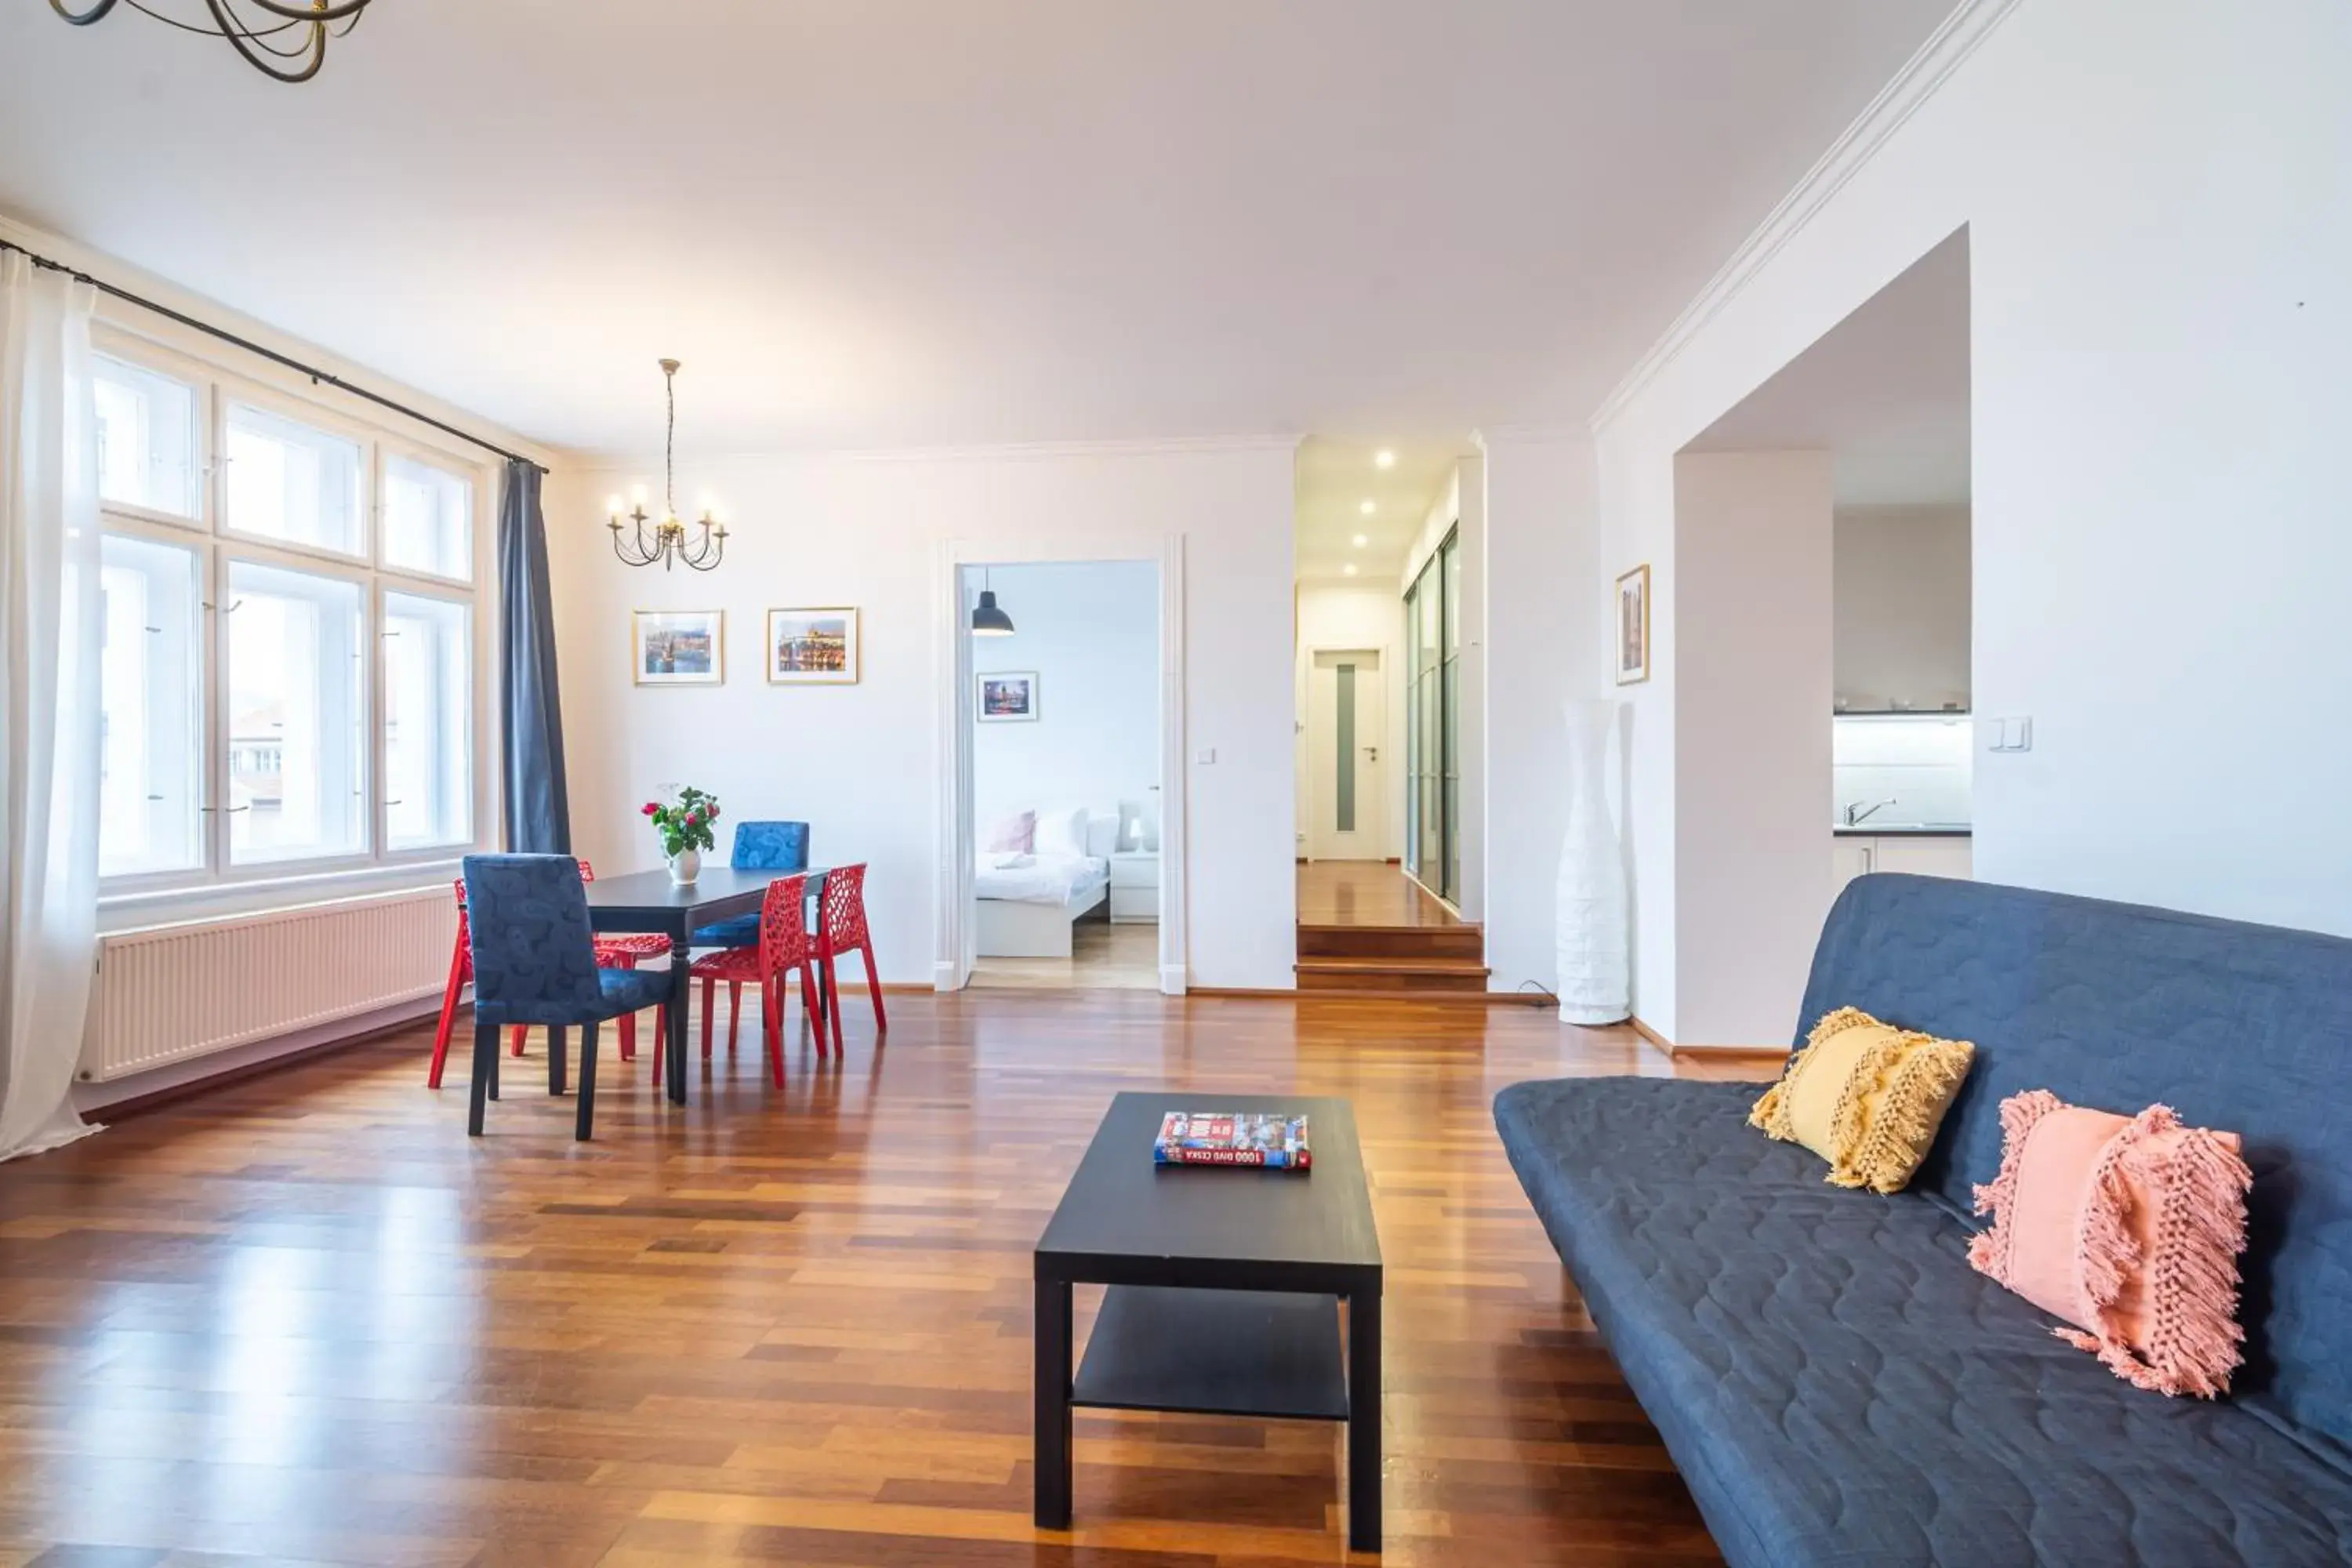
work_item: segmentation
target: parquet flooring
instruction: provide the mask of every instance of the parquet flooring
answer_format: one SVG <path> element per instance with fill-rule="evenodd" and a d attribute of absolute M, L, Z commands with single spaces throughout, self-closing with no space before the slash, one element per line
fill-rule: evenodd
<path fill-rule="evenodd" d="M 1414 881 L 1399 866 L 1374 861 L 1314 861 L 1297 865 L 1297 921 L 1305 925 L 1399 927 L 1452 927 L 1465 923 L 1444 903 Z"/>
<path fill-rule="evenodd" d="M 1068 958 L 1021 958 L 982 956 L 976 962 L 970 983 L 974 989 L 1133 989 L 1157 992 L 1159 988 L 1159 926 L 1155 923 L 1119 923 L 1091 920 L 1073 923 L 1073 954 Z"/>
<path fill-rule="evenodd" d="M 134 1119 L 58 1153 L 0 1168 L 0 1568 L 200 1563 L 1089 1565 L 1095 1568 L 1261 1568 L 1341 1562 L 1339 1431 L 1324 1426 L 1080 1412 L 1075 1531 L 1044 1535 L 1029 1524 L 1029 1251 L 1111 1093 L 1137 1086 L 1340 1094 L 1354 1098 L 1387 1264 L 1387 1562 L 1392 1564 L 1695 1563 L 1717 1560 L 1681 1481 L 1591 1328 L 1502 1157 L 1488 1114 L 1494 1091 L 1526 1076 L 1677 1070 L 1624 1031 L 1580 1032 L 1522 1010 L 1004 992 L 893 997 L 887 1049 L 854 996 L 847 1061 L 820 1063 L 800 1036 L 782 1092 L 768 1086 L 755 1047 L 698 1068 L 690 1108 L 668 1110 L 636 1071 L 600 1085 L 596 1142 L 572 1143 L 570 1102 L 548 1099 L 540 1053 L 509 1067 L 485 1139 L 466 1139 L 461 1051 L 440 1094 L 424 1089 L 424 1033 L 352 1049 Z"/>

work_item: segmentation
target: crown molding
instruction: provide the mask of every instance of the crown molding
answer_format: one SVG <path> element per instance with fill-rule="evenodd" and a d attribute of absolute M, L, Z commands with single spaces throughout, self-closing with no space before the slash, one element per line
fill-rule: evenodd
<path fill-rule="evenodd" d="M 551 469 L 573 455 L 530 439 L 436 395 L 397 381 L 205 296 L 69 237 L 48 231 L 0 211 L 0 239 L 315 367 L 345 382 L 374 391 L 526 457 Z M 106 298 L 100 316 L 115 328 L 185 352 L 194 336 L 187 330 L 124 301 Z M 240 373 L 254 380 L 307 386 L 289 372 L 236 350 L 246 363 Z M 381 409 L 368 412 L 370 421 L 398 420 L 399 415 Z"/>
<path fill-rule="evenodd" d="M 782 461 L 814 463 L 930 463 L 1165 456 L 1206 456 L 1269 452 L 1295 452 L 1303 437 L 1285 435 L 987 444 L 929 447 L 855 448 L 782 445 L 770 448 L 744 448 L 686 454 L 692 462 L 701 467 L 729 467 Z M 616 450 L 577 454 L 577 471 L 596 474 L 632 472 L 660 461 L 658 452 L 633 453 Z"/>
<path fill-rule="evenodd" d="M 1871 161 L 1901 127 L 1929 100 L 2020 4 L 2019 0 L 1963 0 L 1744 242 L 1604 400 L 1588 424 L 1599 435 Z"/>
<path fill-rule="evenodd" d="M 1591 439 L 1592 429 L 1589 423 L 1570 421 L 1527 423 L 1487 423 L 1472 429 L 1470 439 L 1478 455 L 1484 455 L 1491 445 L 1523 444 L 1555 444 L 1562 442 L 1585 442 Z"/>

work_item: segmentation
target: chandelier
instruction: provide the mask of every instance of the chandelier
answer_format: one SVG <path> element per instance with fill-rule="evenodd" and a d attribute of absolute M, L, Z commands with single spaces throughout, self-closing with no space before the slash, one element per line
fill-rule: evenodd
<path fill-rule="evenodd" d="M 338 37 L 348 35 L 372 0 L 202 0 L 213 25 L 181 20 L 138 0 L 129 0 L 130 7 L 177 29 L 226 38 L 247 61 L 278 81 L 303 83 L 317 75 L 323 63 L 331 23 L 342 23 L 331 35 Z M 55 13 L 74 26 L 88 26 L 104 18 L 119 0 L 87 0 L 79 10 L 67 0 L 49 0 Z"/>
<path fill-rule="evenodd" d="M 691 546 L 688 542 L 689 527 L 677 517 L 675 503 L 674 460 L 675 427 L 675 377 L 681 362 L 666 358 L 658 362 L 666 378 L 668 410 L 665 450 L 665 506 L 662 517 L 648 535 L 647 497 L 642 485 L 636 489 L 631 507 L 625 512 L 623 499 L 616 494 L 608 500 L 608 521 L 616 555 L 627 565 L 646 566 L 659 563 L 667 570 L 681 563 L 697 571 L 709 571 L 720 564 L 729 531 L 717 521 L 712 506 L 705 503 Z"/>

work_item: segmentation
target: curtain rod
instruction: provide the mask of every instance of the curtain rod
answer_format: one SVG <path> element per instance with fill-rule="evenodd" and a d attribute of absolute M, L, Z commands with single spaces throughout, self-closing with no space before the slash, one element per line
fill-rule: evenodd
<path fill-rule="evenodd" d="M 173 321 L 237 347 L 308 377 L 315 384 L 324 384 L 381 406 L 509 460 L 524 464 L 543 474 L 547 467 L 448 423 L 272 349 L 37 253 L 5 238 L 0 238 L 0 251 L 17 251 L 35 266 L 63 273 L 110 296 L 143 308 Z"/>

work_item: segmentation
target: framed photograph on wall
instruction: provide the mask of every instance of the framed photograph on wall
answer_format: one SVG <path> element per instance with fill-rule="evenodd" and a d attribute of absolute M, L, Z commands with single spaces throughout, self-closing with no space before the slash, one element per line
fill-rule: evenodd
<path fill-rule="evenodd" d="M 976 674 L 975 719 L 983 723 L 1034 721 L 1038 717 L 1038 675 L 1034 672 L 982 672 Z"/>
<path fill-rule="evenodd" d="M 633 615 L 633 667 L 635 684 L 655 686 L 716 685 L 723 683 L 723 611 L 637 611 Z"/>
<path fill-rule="evenodd" d="M 767 615 L 766 658 L 769 682 L 779 684 L 855 684 L 860 679 L 860 620 L 857 607 L 821 607 L 814 608 L 772 608 Z"/>
<path fill-rule="evenodd" d="M 1645 563 L 1618 577 L 1615 591 L 1616 682 L 1622 685 L 1646 681 L 1650 676 L 1651 632 L 1651 568 Z"/>

